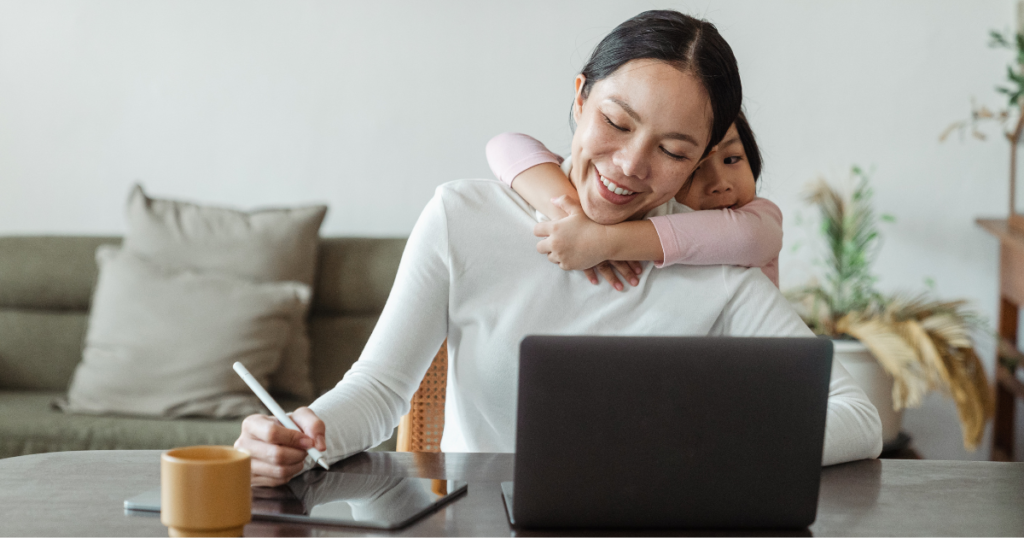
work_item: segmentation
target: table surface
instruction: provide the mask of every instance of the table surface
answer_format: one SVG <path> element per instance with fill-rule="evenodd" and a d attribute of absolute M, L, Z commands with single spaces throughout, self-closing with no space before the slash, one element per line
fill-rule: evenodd
<path fill-rule="evenodd" d="M 1024 536 L 1024 463 L 1010 463 L 916 460 L 867 460 L 823 468 L 817 521 L 807 530 L 817 536 L 843 535 L 900 536 L 919 535 Z M 40 454 L 0 460 L 0 535 L 44 536 L 168 536 L 156 515 L 127 514 L 123 509 L 123 499 L 159 487 L 159 451 L 91 451 Z M 405 536 L 492 536 L 533 534 L 509 527 L 498 483 L 512 478 L 513 458 L 512 454 L 443 454 L 379 452 L 361 454 L 334 465 L 333 471 L 452 479 L 469 481 L 468 493 L 409 527 L 393 533 L 348 528 L 253 521 L 245 527 L 246 536 L 396 535 Z M 639 530 L 643 535 L 685 535 L 680 529 L 663 533 Z M 590 531 L 572 530 L 571 535 L 596 534 Z M 778 530 L 763 534 L 778 535 Z M 708 535 L 707 530 L 694 533 Z"/>

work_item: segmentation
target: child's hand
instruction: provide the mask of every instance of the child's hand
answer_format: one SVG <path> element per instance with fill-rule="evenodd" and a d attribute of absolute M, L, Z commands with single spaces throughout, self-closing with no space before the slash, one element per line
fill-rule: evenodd
<path fill-rule="evenodd" d="M 539 253 L 546 254 L 549 260 L 565 270 L 582 270 L 591 268 L 608 258 L 603 251 L 605 231 L 603 226 L 592 221 L 583 211 L 578 201 L 563 196 L 552 199 L 553 203 L 569 215 L 559 220 L 538 223 L 534 229 L 534 235 L 545 238 L 536 245 Z"/>
<path fill-rule="evenodd" d="M 602 276 L 618 290 L 622 291 L 623 287 L 615 272 L 616 268 L 631 285 L 635 286 L 639 284 L 637 277 L 640 267 L 639 263 L 617 261 L 604 263 L 608 256 L 604 249 L 608 245 L 606 227 L 591 220 L 583 211 L 578 201 L 565 195 L 551 200 L 553 204 L 565 211 L 568 216 L 556 221 L 538 223 L 533 231 L 536 236 L 545 238 L 537 244 L 537 251 L 547 255 L 549 260 L 566 270 L 585 270 L 590 281 L 596 285 L 598 281 L 595 271 L 600 272 Z"/>

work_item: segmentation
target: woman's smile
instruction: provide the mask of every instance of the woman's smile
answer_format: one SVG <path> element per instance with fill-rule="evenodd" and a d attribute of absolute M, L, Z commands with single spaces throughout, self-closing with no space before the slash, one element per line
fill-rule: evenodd
<path fill-rule="evenodd" d="M 629 203 L 636 198 L 636 192 L 629 190 L 618 184 L 606 178 L 594 167 L 594 172 L 599 180 L 594 182 L 595 185 L 599 190 L 601 196 L 610 202 L 617 205 L 621 205 Z"/>

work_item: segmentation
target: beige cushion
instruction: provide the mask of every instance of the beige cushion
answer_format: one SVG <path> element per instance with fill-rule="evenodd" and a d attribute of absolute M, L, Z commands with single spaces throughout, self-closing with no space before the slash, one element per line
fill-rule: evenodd
<path fill-rule="evenodd" d="M 277 367 L 296 320 L 308 309 L 310 293 L 307 285 L 295 282 L 256 283 L 224 275 L 163 268 L 116 247 L 104 246 L 96 251 L 100 274 L 95 293 L 82 361 L 77 368 L 63 409 L 71 412 L 109 413 L 171 417 L 194 416 L 225 417 L 243 416 L 262 410 L 255 398 L 230 366 L 240 360 L 263 384 Z"/>
<path fill-rule="evenodd" d="M 150 198 L 136 185 L 129 196 L 127 211 L 127 231 L 124 241 L 124 249 L 165 267 L 187 268 L 205 272 L 218 273 L 261 282 L 276 281 L 297 281 L 312 287 L 317 264 L 318 231 L 326 213 L 326 205 L 284 209 L 269 209 L 246 212 L 176 201 Z M 315 396 L 309 368 L 309 342 L 304 316 L 297 321 L 279 367 L 271 376 L 269 390 L 308 400 Z"/>

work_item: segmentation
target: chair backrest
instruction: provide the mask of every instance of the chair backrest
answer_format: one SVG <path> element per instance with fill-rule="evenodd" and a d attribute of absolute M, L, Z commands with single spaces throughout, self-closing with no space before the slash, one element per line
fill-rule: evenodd
<path fill-rule="evenodd" d="M 444 426 L 444 414 L 448 360 L 447 341 L 445 341 L 430 365 L 419 388 L 412 398 L 409 413 L 402 417 L 398 429 L 397 450 L 407 452 L 440 452 L 440 444 Z"/>

